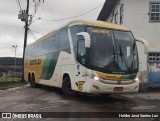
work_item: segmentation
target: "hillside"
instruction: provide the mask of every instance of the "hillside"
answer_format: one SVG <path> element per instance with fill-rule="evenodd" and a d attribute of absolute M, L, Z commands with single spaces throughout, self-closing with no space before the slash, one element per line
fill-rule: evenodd
<path fill-rule="evenodd" d="M 15 63 L 15 58 L 13 57 L 0 57 L 0 65 L 14 65 Z M 16 65 L 22 65 L 22 63 L 23 59 L 21 58 L 16 58 Z"/>

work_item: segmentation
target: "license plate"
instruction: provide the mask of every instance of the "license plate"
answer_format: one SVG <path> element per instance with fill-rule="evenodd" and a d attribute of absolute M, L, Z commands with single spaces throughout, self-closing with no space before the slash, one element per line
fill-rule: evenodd
<path fill-rule="evenodd" d="M 115 86 L 114 91 L 123 91 L 123 87 L 116 87 Z"/>

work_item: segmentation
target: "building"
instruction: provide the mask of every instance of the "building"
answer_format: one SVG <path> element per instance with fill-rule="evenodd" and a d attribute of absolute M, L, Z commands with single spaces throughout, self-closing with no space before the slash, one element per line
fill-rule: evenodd
<path fill-rule="evenodd" d="M 150 52 L 152 52 L 151 56 L 152 56 L 151 58 L 148 57 L 151 61 L 156 61 L 157 59 L 160 63 L 160 55 L 156 55 L 156 53 L 160 52 L 160 0 L 106 0 L 106 1 L 97 19 L 103 21 L 105 21 L 123 25 L 129 27 L 134 35 L 135 37 L 142 38 L 148 41 L 150 46 L 149 49 Z M 140 62 L 139 66 L 141 71 L 145 70 L 147 69 L 147 54 L 146 56 L 143 52 L 143 45 L 137 43 L 139 52 L 139 58 Z M 153 57 L 153 55 L 154 55 L 156 56 Z"/>

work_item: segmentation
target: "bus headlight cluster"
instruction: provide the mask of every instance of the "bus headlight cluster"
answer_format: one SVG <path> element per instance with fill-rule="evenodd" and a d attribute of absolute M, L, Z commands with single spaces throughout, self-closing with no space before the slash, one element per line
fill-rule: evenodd
<path fill-rule="evenodd" d="M 100 77 L 97 76 L 92 74 L 91 76 L 90 74 L 90 78 L 95 80 L 96 81 L 101 81 Z"/>
<path fill-rule="evenodd" d="M 93 78 L 94 80 L 99 81 L 101 79 L 99 77 L 95 76 Z"/>
<path fill-rule="evenodd" d="M 139 78 L 137 77 L 136 76 L 135 81 L 139 81 Z"/>

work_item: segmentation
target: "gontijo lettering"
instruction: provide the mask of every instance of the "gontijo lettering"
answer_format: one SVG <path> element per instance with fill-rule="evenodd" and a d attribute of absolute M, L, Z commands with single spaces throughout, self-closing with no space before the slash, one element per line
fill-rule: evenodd
<path fill-rule="evenodd" d="M 41 64 L 41 59 L 33 59 L 35 60 L 30 60 L 30 65 L 37 65 Z"/>

